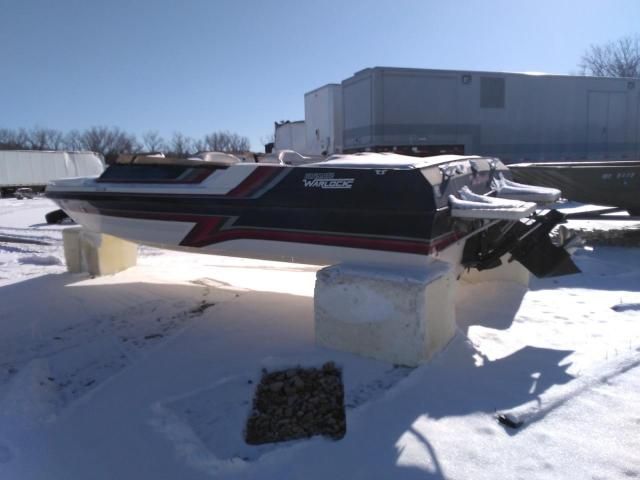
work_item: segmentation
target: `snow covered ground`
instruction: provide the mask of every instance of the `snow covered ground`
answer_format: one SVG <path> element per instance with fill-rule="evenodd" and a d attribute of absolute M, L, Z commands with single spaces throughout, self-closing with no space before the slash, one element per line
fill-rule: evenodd
<path fill-rule="evenodd" d="M 457 310 L 459 332 L 448 348 L 428 364 L 413 370 L 314 346 L 312 293 L 317 267 L 159 251 L 142 247 L 138 266 L 116 275 L 98 278 L 66 273 L 61 245 L 61 226 L 44 225 L 44 214 L 55 207 L 45 199 L 0 201 L 0 479 L 202 479 L 209 478 L 328 479 L 620 479 L 640 477 L 640 249 L 600 247 L 575 253 L 582 275 L 534 281 L 528 291 L 514 284 L 494 282 L 460 286 Z M 331 359 L 343 367 L 347 409 L 347 435 L 338 442 L 322 438 L 258 447 L 243 444 L 242 429 L 261 368 L 319 364 Z M 498 412 L 525 423 L 518 429 L 509 429 L 495 421 Z M 3 242 L 3 236 L 21 237 L 25 243 Z"/>

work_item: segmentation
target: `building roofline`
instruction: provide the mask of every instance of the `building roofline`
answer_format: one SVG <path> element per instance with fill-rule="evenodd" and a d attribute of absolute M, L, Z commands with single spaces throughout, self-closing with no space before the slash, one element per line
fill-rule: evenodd
<path fill-rule="evenodd" d="M 273 122 L 275 123 L 275 127 L 276 129 L 282 127 L 282 126 L 300 124 L 304 124 L 305 122 L 305 120 L 301 120 L 291 121 L 285 120 L 287 121 L 277 122 Z"/>
<path fill-rule="evenodd" d="M 476 74 L 501 75 L 527 77 L 548 77 L 569 78 L 582 79 L 605 80 L 614 80 L 633 81 L 640 80 L 640 77 L 606 77 L 583 75 L 576 75 L 536 72 L 517 72 L 497 71 L 475 70 L 451 69 L 412 68 L 406 67 L 376 66 L 363 69 L 356 72 L 349 78 L 353 78 L 367 72 L 390 70 L 388 71 L 419 72 L 426 72 L 456 74 Z"/>
<path fill-rule="evenodd" d="M 339 87 L 342 85 L 339 83 L 329 83 L 322 86 L 316 88 L 305 93 L 304 95 L 306 96 L 310 94 L 314 93 L 327 87 Z"/>

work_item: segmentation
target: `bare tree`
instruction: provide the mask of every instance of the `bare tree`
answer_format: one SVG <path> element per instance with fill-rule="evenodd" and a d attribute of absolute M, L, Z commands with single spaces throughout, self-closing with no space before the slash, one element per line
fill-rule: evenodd
<path fill-rule="evenodd" d="M 67 150 L 76 151 L 83 150 L 85 147 L 83 143 L 82 133 L 75 129 L 68 132 L 64 137 L 64 148 Z"/>
<path fill-rule="evenodd" d="M 111 135 L 107 127 L 91 127 L 83 132 L 81 135 L 81 143 L 85 149 L 103 154 L 108 150 L 111 142 Z"/>
<path fill-rule="evenodd" d="M 113 161 L 121 153 L 135 153 L 140 151 L 143 147 L 149 151 L 162 151 L 167 150 L 171 155 L 186 157 L 197 151 L 246 152 L 250 149 L 250 142 L 247 137 L 227 131 L 214 132 L 197 141 L 179 132 L 175 132 L 168 143 L 155 131 L 148 131 L 142 135 L 143 146 L 138 142 L 135 135 L 125 132 L 117 127 L 95 126 L 82 131 L 72 130 L 64 134 L 58 130 L 39 127 L 35 127 L 28 131 L 24 129 L 17 130 L 4 128 L 0 128 L 0 149 L 67 150 L 89 150 L 103 155 L 107 162 Z"/>
<path fill-rule="evenodd" d="M 230 134 L 227 132 L 230 136 L 229 141 L 229 145 L 230 151 L 241 152 L 250 150 L 250 141 L 248 137 L 239 135 L 235 133 Z"/>
<path fill-rule="evenodd" d="M 57 130 L 39 127 L 33 127 L 28 133 L 28 143 L 29 149 L 36 150 L 58 150 L 62 148 L 64 144 L 64 138 L 63 133 Z"/>
<path fill-rule="evenodd" d="M 201 150 L 218 151 L 222 151 L 223 145 L 223 140 L 221 137 L 221 133 L 217 132 L 212 132 L 212 133 L 205 135 L 202 145 L 204 148 Z"/>
<path fill-rule="evenodd" d="M 146 150 L 150 152 L 158 152 L 166 149 L 165 141 L 159 134 L 157 131 L 148 131 L 142 135 L 143 146 Z"/>
<path fill-rule="evenodd" d="M 29 149 L 34 150 L 48 150 L 47 143 L 48 145 L 48 134 L 45 129 L 36 127 L 30 130 L 28 135 Z"/>
<path fill-rule="evenodd" d="M 7 150 L 26 150 L 31 149 L 28 132 L 22 128 L 18 130 L 6 129 L 0 129 L 0 149 Z"/>
<path fill-rule="evenodd" d="M 627 36 L 603 45 L 592 45 L 583 56 L 580 65 L 583 74 L 587 75 L 613 77 L 640 77 L 640 36 Z"/>
<path fill-rule="evenodd" d="M 139 150 L 140 147 L 136 139 L 135 135 L 127 133 L 116 127 L 108 128 L 110 127 L 99 126 L 101 127 L 92 127 L 84 131 L 81 135 L 81 143 L 84 149 L 99 153 L 103 155 L 107 163 L 114 161 L 120 153 L 133 153 Z"/>
<path fill-rule="evenodd" d="M 193 151 L 193 140 L 179 132 L 174 132 L 174 133 L 169 145 L 169 150 L 171 154 L 180 157 L 185 157 L 190 155 Z"/>
<path fill-rule="evenodd" d="M 204 145 L 207 150 L 225 152 L 239 152 L 248 151 L 250 148 L 250 142 L 248 138 L 228 131 L 223 131 L 221 132 L 214 132 L 205 136 L 204 139 Z"/>
<path fill-rule="evenodd" d="M 12 130 L 4 128 L 0 128 L 0 150 L 3 150 L 10 149 L 10 145 L 12 144 L 13 140 L 14 133 Z"/>
<path fill-rule="evenodd" d="M 0 131 L 0 150 L 9 150 L 22 149 L 26 148 L 26 145 L 22 143 L 21 139 L 18 137 L 18 133 L 15 130 L 3 128 Z"/>
<path fill-rule="evenodd" d="M 205 140 L 204 139 L 200 139 L 198 140 L 193 140 L 191 146 L 192 144 L 192 148 L 193 152 L 199 152 L 208 151 L 209 149 Z"/>

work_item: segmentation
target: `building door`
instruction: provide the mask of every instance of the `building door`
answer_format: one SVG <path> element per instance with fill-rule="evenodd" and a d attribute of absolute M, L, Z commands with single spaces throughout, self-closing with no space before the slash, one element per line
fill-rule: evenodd
<path fill-rule="evenodd" d="M 627 118 L 627 95 L 623 92 L 601 92 L 593 91 L 588 93 L 587 147 L 589 159 L 615 158 L 620 156 L 625 150 Z"/>
<path fill-rule="evenodd" d="M 627 144 L 627 139 L 628 115 L 627 116 L 628 101 L 627 94 L 623 92 L 617 92 L 615 93 L 609 93 L 608 126 L 608 150 L 609 158 L 620 158 L 624 155 L 633 152 L 628 152 L 630 145 Z"/>

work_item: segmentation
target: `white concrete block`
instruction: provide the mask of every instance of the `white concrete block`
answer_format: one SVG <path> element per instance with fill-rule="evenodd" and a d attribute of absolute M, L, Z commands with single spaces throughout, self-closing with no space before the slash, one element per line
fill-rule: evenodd
<path fill-rule="evenodd" d="M 415 269 L 399 268 L 375 268 L 360 266 L 338 265 L 325 268 L 317 272 L 314 297 L 316 342 L 322 346 L 355 353 L 401 365 L 415 366 L 427 360 L 444 347 L 455 333 L 455 316 L 454 303 L 456 282 L 452 266 L 444 262 L 434 261 L 430 266 Z"/>
<path fill-rule="evenodd" d="M 487 281 L 499 281 L 514 282 L 522 285 L 528 288 L 530 279 L 530 273 L 522 264 L 515 260 L 511 262 L 507 261 L 511 255 L 507 254 L 501 257 L 502 264 L 499 267 L 492 269 L 480 271 L 473 269 L 466 271 L 462 274 L 461 279 L 470 283 L 475 283 Z"/>
<path fill-rule="evenodd" d="M 88 272 L 92 275 L 107 275 L 116 273 L 136 265 L 137 261 L 137 245 L 133 243 L 120 238 L 105 234 L 92 234 L 84 231 L 82 244 L 83 258 L 86 262 Z"/>
<path fill-rule="evenodd" d="M 83 266 L 82 255 L 82 251 L 80 243 L 80 236 L 82 231 L 82 227 L 79 226 L 66 228 L 62 231 L 63 239 L 64 252 L 67 269 L 70 273 L 79 273 L 86 270 Z"/>
<path fill-rule="evenodd" d="M 106 275 L 116 273 L 137 264 L 137 244 L 110 235 L 91 232 L 79 227 L 74 227 L 63 230 L 63 237 L 65 256 L 68 272 L 75 273 L 85 271 L 92 275 Z"/>

